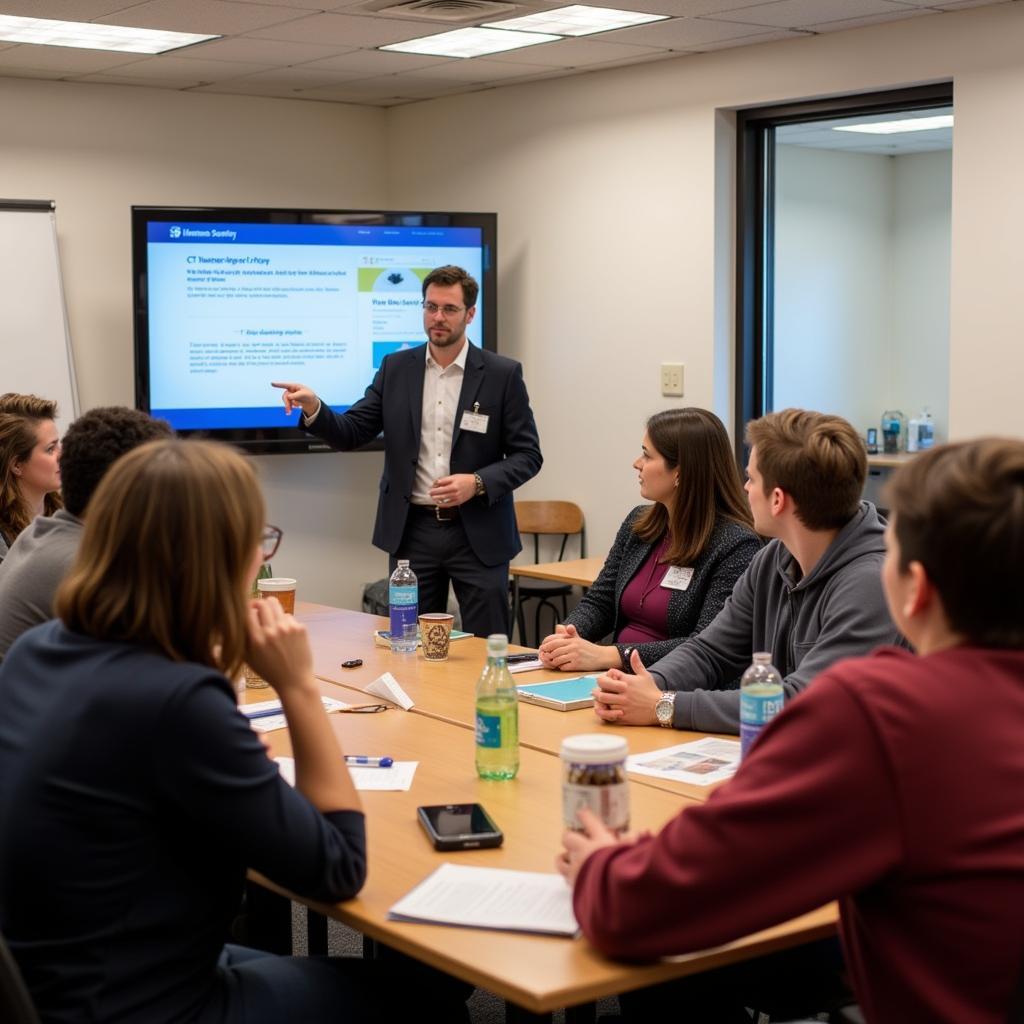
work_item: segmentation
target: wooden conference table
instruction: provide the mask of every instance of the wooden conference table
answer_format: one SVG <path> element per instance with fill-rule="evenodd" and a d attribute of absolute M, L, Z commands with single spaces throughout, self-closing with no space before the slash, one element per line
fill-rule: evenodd
<path fill-rule="evenodd" d="M 473 684 L 485 658 L 482 639 L 456 641 L 448 665 L 427 665 L 419 655 L 397 655 L 373 645 L 372 632 L 386 622 L 382 618 L 306 604 L 299 607 L 299 616 L 309 627 L 322 694 L 359 704 L 367 700 L 360 687 L 389 670 L 417 703 L 409 714 L 395 708 L 379 714 L 334 714 L 330 719 L 345 752 L 384 755 L 420 763 L 408 792 L 362 792 L 369 842 L 369 878 L 358 898 L 334 906 L 303 902 L 377 940 L 494 993 L 527 1012 L 543 1013 L 760 955 L 835 933 L 836 911 L 833 905 L 721 947 L 641 967 L 607 961 L 582 940 L 388 921 L 388 909 L 443 862 L 550 872 L 561 837 L 559 732 L 566 735 L 600 726 L 590 711 L 562 713 L 521 703 L 521 768 L 515 782 L 479 781 L 474 768 Z M 506 835 L 502 848 L 443 854 L 433 850 L 416 821 L 416 807 L 428 803 L 482 802 Z M 632 827 L 657 830 L 681 809 L 706 797 L 707 790 L 669 792 L 670 783 L 630 776 Z M 631 750 L 642 749 L 634 737 L 650 732 L 649 742 L 660 736 L 663 745 L 686 740 L 686 734 L 633 728 L 629 734 Z M 275 755 L 292 753 L 287 731 L 268 733 Z M 339 661 L 362 657 L 361 669 L 341 670 Z M 268 691 L 248 691 L 247 700 L 266 699 Z"/>

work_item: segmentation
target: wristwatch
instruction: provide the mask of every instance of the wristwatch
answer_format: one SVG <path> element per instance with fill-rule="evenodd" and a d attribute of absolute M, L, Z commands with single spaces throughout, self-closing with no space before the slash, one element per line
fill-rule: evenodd
<path fill-rule="evenodd" d="M 667 728 L 671 727 L 673 723 L 674 709 L 676 691 L 672 691 L 663 694 L 658 700 L 655 705 L 655 713 L 658 724 Z"/>
<path fill-rule="evenodd" d="M 475 493 L 475 497 L 483 497 L 485 494 L 485 486 L 482 479 L 478 473 L 473 474 L 476 486 Z"/>

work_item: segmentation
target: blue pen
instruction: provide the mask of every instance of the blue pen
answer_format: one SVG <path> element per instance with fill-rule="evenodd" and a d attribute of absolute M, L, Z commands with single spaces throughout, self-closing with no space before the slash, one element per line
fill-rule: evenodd
<path fill-rule="evenodd" d="M 282 715 L 283 711 L 281 707 L 264 709 L 255 711 L 245 711 L 244 706 L 242 707 L 243 713 L 250 720 Z"/>
<path fill-rule="evenodd" d="M 379 768 L 390 768 L 394 764 L 392 757 L 374 757 L 359 755 L 345 755 L 345 763 L 350 766 L 370 767 Z"/>

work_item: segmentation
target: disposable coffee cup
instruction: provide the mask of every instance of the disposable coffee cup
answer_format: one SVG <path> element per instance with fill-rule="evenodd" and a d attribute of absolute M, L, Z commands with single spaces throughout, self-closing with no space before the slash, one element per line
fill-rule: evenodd
<path fill-rule="evenodd" d="M 442 662 L 448 660 L 451 633 L 454 621 L 454 616 L 447 613 L 424 613 L 419 615 L 419 621 L 420 635 L 424 659 L 433 662 Z"/>
<path fill-rule="evenodd" d="M 257 589 L 261 598 L 272 597 L 277 599 L 287 613 L 294 613 L 295 607 L 297 580 L 293 578 L 265 578 L 257 580 Z"/>

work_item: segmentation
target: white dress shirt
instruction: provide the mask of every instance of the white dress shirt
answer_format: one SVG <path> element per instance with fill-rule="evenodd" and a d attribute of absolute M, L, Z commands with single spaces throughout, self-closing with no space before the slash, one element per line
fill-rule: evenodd
<path fill-rule="evenodd" d="M 451 364 L 442 368 L 433 358 L 428 344 L 426 356 L 421 421 L 420 443 L 411 499 L 414 505 L 435 505 L 429 494 L 435 481 L 450 474 L 450 462 L 456 412 L 461 391 L 469 344 L 464 338 L 460 352 Z"/>
<path fill-rule="evenodd" d="M 411 496 L 413 504 L 435 506 L 428 493 L 436 481 L 450 473 L 450 461 L 455 419 L 469 347 L 468 339 L 464 339 L 460 352 L 451 364 L 443 368 L 434 360 L 427 345 L 421 419 L 421 433 L 416 472 Z M 308 425 L 316 419 L 323 405 L 319 402 L 312 416 L 304 417 L 304 424 Z"/>

